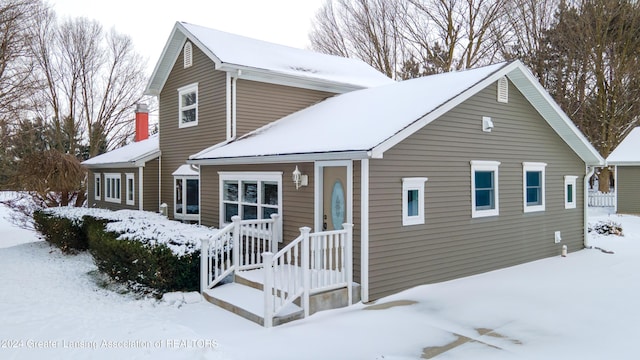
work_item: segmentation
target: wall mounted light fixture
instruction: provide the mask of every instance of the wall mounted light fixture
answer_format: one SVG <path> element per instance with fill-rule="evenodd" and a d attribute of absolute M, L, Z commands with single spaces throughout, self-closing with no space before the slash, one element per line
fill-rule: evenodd
<path fill-rule="evenodd" d="M 302 186 L 308 186 L 308 175 L 304 174 L 302 174 L 296 164 L 296 167 L 292 174 L 292 179 L 296 187 L 296 189 L 298 189 Z"/>

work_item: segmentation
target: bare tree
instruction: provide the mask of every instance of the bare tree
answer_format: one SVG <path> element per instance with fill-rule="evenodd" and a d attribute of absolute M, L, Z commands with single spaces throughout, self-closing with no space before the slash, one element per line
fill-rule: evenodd
<path fill-rule="evenodd" d="M 361 59 L 388 76 L 394 78 L 401 62 L 402 48 L 402 37 L 399 26 L 403 2 L 392 0 L 327 0 L 316 16 L 310 36 L 312 46 L 315 50 L 331 54 L 349 57 L 356 57 Z"/>
<path fill-rule="evenodd" d="M 38 116 L 50 120 L 60 141 L 59 149 L 74 153 L 80 150 L 79 143 L 83 143 L 88 147 L 87 156 L 95 156 L 123 142 L 132 132 L 132 124 L 129 116 L 135 104 L 140 101 L 146 80 L 144 73 L 145 64 L 140 55 L 136 53 L 131 39 L 112 30 L 105 33 L 99 23 L 85 18 L 68 19 L 60 24 L 55 23 L 55 15 L 50 13 L 42 20 L 37 43 L 35 42 L 34 50 L 46 89 L 43 94 L 44 106 L 38 107 Z M 76 140 L 76 134 L 83 134 Z"/>
<path fill-rule="evenodd" d="M 406 78 L 468 68 L 493 62 L 501 53 L 494 51 L 506 32 L 506 0 L 328 0 L 317 14 L 310 37 L 312 45 L 315 50 L 338 55 L 358 57 L 390 77 Z"/>

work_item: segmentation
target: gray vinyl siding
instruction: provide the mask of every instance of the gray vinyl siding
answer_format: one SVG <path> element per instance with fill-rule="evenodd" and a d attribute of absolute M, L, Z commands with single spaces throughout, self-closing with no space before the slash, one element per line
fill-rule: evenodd
<path fill-rule="evenodd" d="M 299 236 L 301 227 L 310 227 L 314 232 L 314 163 L 293 163 L 289 164 L 266 164 L 244 165 L 212 166 L 201 166 L 201 197 L 202 225 L 220 228 L 219 217 L 219 181 L 218 172 L 282 172 L 283 196 L 283 246 Z M 361 215 L 360 206 L 360 162 L 355 160 L 353 168 L 354 181 L 353 188 L 354 193 L 353 200 L 353 213 L 354 229 L 353 238 L 354 280 L 359 282 L 360 276 L 360 228 L 359 224 Z M 296 190 L 291 178 L 291 174 L 297 165 L 302 174 L 309 175 L 309 185 Z"/>
<path fill-rule="evenodd" d="M 495 83 L 472 97 L 386 152 L 383 159 L 370 160 L 370 252 L 369 261 L 370 299 L 373 300 L 417 285 L 438 282 L 493 270 L 560 254 L 562 245 L 567 245 L 570 252 L 583 248 L 583 197 L 577 196 L 577 209 L 564 209 L 564 175 L 578 176 L 576 194 L 582 194 L 585 164 L 555 133 L 531 106 L 515 87 L 510 84 L 508 104 L 497 103 Z M 483 218 L 471 218 L 471 160 L 499 161 L 499 216 Z M 523 213 L 523 162 L 547 162 L 546 178 L 545 212 Z M 425 187 L 425 210 L 426 220 L 424 225 L 402 226 L 401 198 L 403 177 L 428 177 Z M 495 127 L 490 134 L 481 131 L 482 116 L 491 116 Z M 561 231 L 562 243 L 554 244 L 554 231 Z"/>
<path fill-rule="evenodd" d="M 127 209 L 132 210 L 138 210 L 138 176 L 138 168 L 111 168 L 109 169 L 96 169 L 89 172 L 90 186 L 88 186 L 88 201 L 89 207 L 104 208 L 104 209 L 117 210 Z M 105 201 L 105 173 L 116 173 L 120 174 L 121 181 L 120 192 L 120 203 Z M 135 198 L 135 205 L 126 205 L 126 174 L 129 173 L 134 174 Z M 100 200 L 95 200 L 95 186 L 94 173 L 100 173 L 101 182 L 101 195 Z"/>
<path fill-rule="evenodd" d="M 265 83 L 247 80 L 239 79 L 236 84 L 236 126 L 237 136 L 241 136 L 249 132 L 292 113 L 307 107 L 333 95 L 332 93 Z"/>
<path fill-rule="evenodd" d="M 617 166 L 617 181 L 616 185 L 617 199 L 617 213 L 636 214 L 640 214 L 640 166 Z"/>
<path fill-rule="evenodd" d="M 314 163 L 297 163 L 295 164 L 267 164 L 245 165 L 213 166 L 201 166 L 201 199 L 202 225 L 220 228 L 219 217 L 219 181 L 218 172 L 282 172 L 283 200 L 283 242 L 286 244 L 300 235 L 300 227 L 306 227 L 314 228 L 314 179 L 313 175 L 314 169 Z M 309 175 L 309 186 L 296 190 L 295 186 L 291 180 L 291 174 L 297 165 L 302 173 Z"/>
<path fill-rule="evenodd" d="M 218 143 L 226 140 L 226 76 L 224 72 L 214 70 L 214 64 L 197 46 L 193 46 L 193 65 L 187 69 L 183 69 L 183 58 L 181 52 L 159 96 L 159 121 L 160 133 L 159 142 L 162 155 L 161 203 L 165 203 L 169 206 L 168 211 L 169 216 L 173 217 L 174 207 L 173 178 L 172 173 L 180 166 L 185 164 L 189 156 Z M 179 128 L 178 107 L 178 89 L 198 82 L 198 126 Z"/>
<path fill-rule="evenodd" d="M 154 212 L 159 212 L 159 182 L 160 160 L 158 159 L 147 161 L 144 167 L 143 182 L 143 210 Z M 140 198 L 138 193 L 137 200 Z"/>

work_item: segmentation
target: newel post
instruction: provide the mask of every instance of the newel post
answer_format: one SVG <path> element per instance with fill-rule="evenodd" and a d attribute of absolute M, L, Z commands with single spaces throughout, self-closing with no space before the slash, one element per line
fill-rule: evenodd
<path fill-rule="evenodd" d="M 208 287 L 209 271 L 208 267 L 209 257 L 209 238 L 204 238 L 201 242 L 200 267 L 200 291 L 202 295 Z"/>
<path fill-rule="evenodd" d="M 278 252 L 278 243 L 280 242 L 280 238 L 281 234 L 279 227 L 279 214 L 271 214 L 271 218 L 273 222 L 271 226 L 272 232 L 271 242 L 270 245 L 271 249 L 270 251 L 275 254 Z"/>
<path fill-rule="evenodd" d="M 263 288 L 264 296 L 264 326 L 268 328 L 272 327 L 273 321 L 273 263 L 272 265 L 274 253 L 269 252 L 262 253 L 264 268 L 264 284 Z"/>
<path fill-rule="evenodd" d="M 353 271 L 353 258 L 352 254 L 353 232 L 353 224 L 347 223 L 343 223 L 343 229 L 346 230 L 345 249 L 345 255 L 344 253 L 345 261 L 345 269 L 347 285 L 348 297 L 348 305 L 352 305 L 353 301 L 352 287 Z"/>
<path fill-rule="evenodd" d="M 237 271 L 239 267 L 240 257 L 240 224 L 241 220 L 239 216 L 236 215 L 231 218 L 234 225 L 232 234 L 233 238 L 233 242 L 232 255 L 233 266 Z"/>
<path fill-rule="evenodd" d="M 302 305 L 304 312 L 304 316 L 308 318 L 310 310 L 309 308 L 310 288 L 310 233 L 311 229 L 308 227 L 301 227 L 300 230 L 302 238 L 302 258 L 301 262 L 303 279 L 303 288 Z"/>

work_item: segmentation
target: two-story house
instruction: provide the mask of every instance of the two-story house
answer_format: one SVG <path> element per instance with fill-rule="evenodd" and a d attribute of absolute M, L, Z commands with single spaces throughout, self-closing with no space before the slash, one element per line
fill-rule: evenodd
<path fill-rule="evenodd" d="M 370 301 L 414 286 L 470 275 L 551 256 L 583 248 L 586 237 L 585 180 L 603 159 L 520 61 L 398 82 L 394 82 L 360 61 L 281 46 L 184 23 L 177 23 L 149 82 L 147 93 L 159 96 L 158 183 L 148 187 L 159 203 L 167 203 L 170 217 L 225 229 L 234 218 L 265 220 L 277 213 L 280 250 L 300 235 L 300 228 L 308 225 L 314 233 L 343 230 L 342 223 L 353 224 L 352 280 L 360 284 L 362 301 Z M 113 186 L 114 168 L 95 160 L 87 164 L 91 171 L 90 204 L 113 206 L 113 202 L 100 202 L 107 186 Z M 127 192 L 128 179 L 124 168 L 122 191 Z M 158 204 L 145 204 L 142 209 L 155 211 Z M 138 187 L 147 199 L 147 185 Z M 141 164 L 139 154 L 129 162 Z M 109 170 L 109 174 L 100 172 L 100 165 Z"/>

